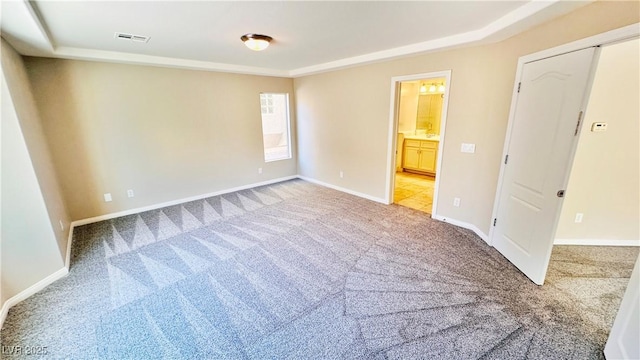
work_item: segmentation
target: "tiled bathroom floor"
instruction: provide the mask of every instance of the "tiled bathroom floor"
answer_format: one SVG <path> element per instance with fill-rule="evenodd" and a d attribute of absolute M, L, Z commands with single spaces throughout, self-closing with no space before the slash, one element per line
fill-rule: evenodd
<path fill-rule="evenodd" d="M 405 172 L 396 172 L 394 195 L 394 203 L 399 205 L 408 207 L 425 212 L 430 214 L 432 211 L 432 205 L 435 180 L 433 176 L 422 175 Z"/>

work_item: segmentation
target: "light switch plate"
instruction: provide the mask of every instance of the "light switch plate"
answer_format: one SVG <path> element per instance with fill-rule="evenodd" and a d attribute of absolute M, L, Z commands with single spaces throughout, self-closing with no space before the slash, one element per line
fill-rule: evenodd
<path fill-rule="evenodd" d="M 105 193 L 104 196 L 104 201 L 107 202 L 111 202 L 112 200 L 112 198 L 111 193 Z"/>
<path fill-rule="evenodd" d="M 475 153 L 475 144 L 463 143 L 462 142 L 461 148 L 461 152 L 466 153 Z"/>

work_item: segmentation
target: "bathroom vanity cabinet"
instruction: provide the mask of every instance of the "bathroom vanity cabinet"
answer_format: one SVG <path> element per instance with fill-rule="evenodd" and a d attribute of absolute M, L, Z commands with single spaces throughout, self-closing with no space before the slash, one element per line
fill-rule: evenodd
<path fill-rule="evenodd" d="M 436 169 L 438 145 L 438 140 L 425 140 L 405 139 L 403 149 L 403 166 L 404 170 L 423 172 L 432 174 L 436 174 Z"/>

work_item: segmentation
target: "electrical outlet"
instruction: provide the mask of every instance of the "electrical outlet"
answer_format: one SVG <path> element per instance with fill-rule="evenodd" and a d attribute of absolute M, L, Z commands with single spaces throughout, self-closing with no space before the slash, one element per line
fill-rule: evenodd
<path fill-rule="evenodd" d="M 594 132 L 603 132 L 607 130 L 607 126 L 608 124 L 604 122 L 594 122 L 593 124 L 592 122 L 591 131 Z"/>
<path fill-rule="evenodd" d="M 135 192 L 131 189 L 129 189 L 128 191 L 127 189 L 127 194 L 128 198 L 131 198 L 135 196 L 134 193 Z"/>
<path fill-rule="evenodd" d="M 456 197 L 457 198 L 454 198 L 453 202 L 453 206 L 456 207 L 460 207 L 460 198 Z"/>
<path fill-rule="evenodd" d="M 105 193 L 104 196 L 104 201 L 106 202 L 110 202 L 112 201 L 112 197 L 110 193 Z"/>
<path fill-rule="evenodd" d="M 260 166 L 258 169 L 258 174 L 262 174 L 263 170 Z"/>
<path fill-rule="evenodd" d="M 340 178 L 343 178 L 344 177 L 344 173 L 345 172 L 341 171 L 339 173 Z"/>
<path fill-rule="evenodd" d="M 583 213 L 576 213 L 574 221 L 576 223 L 581 223 L 583 220 Z"/>

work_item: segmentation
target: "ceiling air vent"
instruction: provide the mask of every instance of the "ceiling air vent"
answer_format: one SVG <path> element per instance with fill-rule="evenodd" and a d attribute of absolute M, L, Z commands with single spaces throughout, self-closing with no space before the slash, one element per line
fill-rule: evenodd
<path fill-rule="evenodd" d="M 149 41 L 150 37 L 146 36 L 136 35 L 126 33 L 122 33 L 116 32 L 115 34 L 115 38 L 123 40 L 138 42 L 146 43 Z"/>

